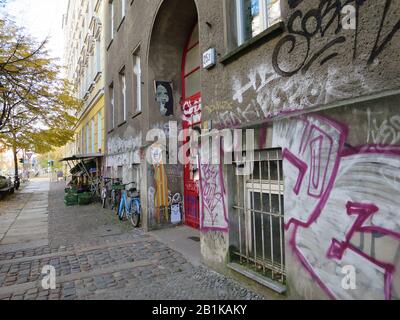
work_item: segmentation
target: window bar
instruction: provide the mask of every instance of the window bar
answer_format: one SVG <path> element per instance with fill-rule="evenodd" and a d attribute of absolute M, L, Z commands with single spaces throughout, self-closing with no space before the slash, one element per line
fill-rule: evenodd
<path fill-rule="evenodd" d="M 254 251 L 255 266 L 255 270 L 257 270 L 257 253 L 256 236 L 256 232 L 255 213 L 255 209 L 256 211 L 255 204 L 255 196 L 254 177 L 254 162 L 252 163 L 249 162 L 250 166 L 253 170 L 252 169 L 252 174 L 250 175 L 252 183 L 252 193 L 251 191 L 252 197 L 252 207 L 251 212 L 253 220 L 253 245 L 252 247 Z"/>
<path fill-rule="evenodd" d="M 259 153 L 259 163 L 260 183 L 260 202 L 261 210 L 262 212 L 264 211 L 263 202 L 263 192 L 262 173 L 262 168 L 261 157 L 261 153 Z M 262 257 L 264 263 L 265 260 L 265 241 L 264 222 L 264 214 L 262 213 L 261 216 L 261 221 L 262 241 Z M 263 273 L 265 274 L 266 272 L 265 268 L 265 264 L 263 263 Z"/>
<path fill-rule="evenodd" d="M 243 7 L 243 1 L 241 0 L 236 0 L 236 7 L 237 27 L 237 34 L 238 40 L 237 38 L 238 46 L 239 46 L 243 44 L 245 40 L 244 30 L 244 26 Z"/>
<path fill-rule="evenodd" d="M 240 204 L 240 200 L 239 201 L 239 205 L 237 209 L 238 217 L 239 238 L 239 247 L 240 259 L 240 263 L 242 263 L 242 237 L 241 220 L 241 213 Z M 241 176 L 237 175 L 237 190 L 240 190 L 240 177 Z M 240 195 L 239 198 L 240 199 Z"/>
<path fill-rule="evenodd" d="M 268 22 L 269 11 L 270 1 L 268 0 L 264 0 L 266 1 L 261 1 L 261 9 L 260 7 L 263 17 L 262 15 L 263 23 L 263 30 L 267 29 L 269 27 Z"/>
<path fill-rule="evenodd" d="M 277 165 L 278 173 L 278 182 L 279 202 L 279 213 L 281 216 L 279 219 L 279 224 L 280 242 L 280 246 L 281 264 L 282 272 L 281 277 L 282 283 L 284 280 L 284 274 L 283 276 L 284 270 L 284 257 L 283 240 L 283 236 L 282 232 L 283 230 L 282 225 L 282 221 L 284 218 L 284 214 L 283 216 L 284 211 L 282 207 L 281 194 L 281 177 L 280 166 L 281 160 L 278 160 L 278 167 Z M 277 151 L 277 158 L 280 159 L 282 158 L 279 155 L 279 151 Z"/>
<path fill-rule="evenodd" d="M 243 196 L 244 194 L 243 209 L 244 216 L 245 222 L 244 220 L 245 226 L 245 236 L 246 242 L 245 240 L 246 252 L 247 263 L 249 266 L 249 252 L 248 233 L 248 222 L 247 205 L 248 201 L 247 203 L 246 183 L 246 178 L 244 177 L 242 178 L 243 182 Z"/>
<path fill-rule="evenodd" d="M 272 193 L 271 174 L 271 168 L 270 155 L 268 151 L 267 155 L 268 171 L 269 192 L 269 212 L 272 212 Z M 270 241 L 271 249 L 271 255 L 272 267 L 274 264 L 274 259 L 273 240 L 273 217 L 272 215 L 268 216 L 270 217 L 269 222 L 270 220 L 270 237 L 271 243 Z M 274 272 L 273 268 L 271 269 L 272 275 L 272 279 L 274 279 Z"/>

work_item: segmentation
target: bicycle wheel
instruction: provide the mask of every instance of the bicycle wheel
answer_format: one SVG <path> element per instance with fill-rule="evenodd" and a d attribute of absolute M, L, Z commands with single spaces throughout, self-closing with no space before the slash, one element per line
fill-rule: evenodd
<path fill-rule="evenodd" d="M 127 219 L 127 211 L 125 205 L 124 205 L 121 211 L 122 212 L 118 212 L 118 216 L 120 221 L 126 221 Z"/>
<path fill-rule="evenodd" d="M 118 192 L 117 194 L 116 192 L 116 197 L 115 201 L 116 199 L 115 210 L 117 215 L 119 215 L 119 209 L 122 198 L 122 194 Z"/>
<path fill-rule="evenodd" d="M 116 195 L 114 189 L 111 194 L 110 201 L 110 206 L 111 210 L 115 210 L 116 202 Z"/>
<path fill-rule="evenodd" d="M 125 208 L 123 207 L 121 212 L 118 211 L 118 217 L 121 222 L 123 219 L 124 214 L 125 216 Z"/>
<path fill-rule="evenodd" d="M 112 208 L 113 202 L 112 198 L 110 194 L 108 194 L 106 198 L 107 204 L 108 202 L 108 207 L 111 208 Z"/>
<path fill-rule="evenodd" d="M 138 214 L 132 214 L 130 219 L 131 223 L 132 224 L 134 228 L 138 228 L 140 223 L 140 215 Z"/>
<path fill-rule="evenodd" d="M 140 221 L 140 213 L 139 208 L 138 208 L 136 203 L 132 205 L 132 207 L 130 217 L 130 221 L 134 228 L 135 228 L 139 227 Z"/>

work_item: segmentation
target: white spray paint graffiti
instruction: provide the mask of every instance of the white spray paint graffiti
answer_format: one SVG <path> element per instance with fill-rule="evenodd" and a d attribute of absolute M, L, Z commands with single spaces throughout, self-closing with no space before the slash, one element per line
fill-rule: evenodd
<path fill-rule="evenodd" d="M 107 142 L 107 149 L 106 166 L 109 167 L 115 168 L 119 166 L 129 166 L 129 167 L 133 164 L 140 164 L 140 153 L 139 149 L 141 145 L 142 139 L 141 132 L 128 138 L 121 138 L 117 136 L 109 138 Z"/>
<path fill-rule="evenodd" d="M 367 93 L 372 91 L 357 66 L 351 71 L 344 72 L 333 67 L 328 68 L 327 73 L 315 75 L 295 75 L 290 78 L 282 77 L 275 73 L 274 69 L 267 64 L 263 64 L 250 70 L 245 80 L 235 75 L 232 79 L 232 90 L 233 94 L 232 98 L 240 107 L 235 106 L 229 110 L 219 110 L 216 121 L 219 127 L 226 127 L 234 125 L 239 125 L 254 120 L 258 120 L 261 114 L 265 120 L 275 116 L 329 103 L 350 98 L 356 93 Z M 246 94 L 250 97 L 255 97 L 249 104 L 244 104 Z"/>
<path fill-rule="evenodd" d="M 149 187 L 148 192 L 148 216 L 150 217 L 154 217 L 155 211 L 155 197 L 156 191 L 154 187 Z"/>
<path fill-rule="evenodd" d="M 388 119 L 383 120 L 380 124 L 377 119 L 373 115 L 370 108 L 367 109 L 368 121 L 368 143 L 372 143 L 378 145 L 389 145 L 400 144 L 400 115 L 394 115 Z"/>

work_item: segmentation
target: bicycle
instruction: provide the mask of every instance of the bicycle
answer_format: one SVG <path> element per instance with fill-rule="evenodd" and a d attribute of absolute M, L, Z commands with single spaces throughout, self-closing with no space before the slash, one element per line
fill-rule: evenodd
<path fill-rule="evenodd" d="M 118 212 L 119 219 L 122 221 L 125 219 L 130 221 L 133 227 L 137 228 L 140 223 L 141 211 L 140 194 L 136 187 L 135 187 L 128 190 L 124 190 L 122 193 L 121 199 Z M 132 184 L 136 185 L 135 181 L 124 185 L 125 187 Z"/>
<path fill-rule="evenodd" d="M 102 182 L 101 191 L 101 199 L 102 207 L 105 209 L 107 205 L 107 200 L 108 198 L 108 202 L 111 206 L 111 192 L 109 191 L 108 184 L 113 180 L 109 178 L 103 178 Z"/>
<path fill-rule="evenodd" d="M 116 211 L 116 214 L 118 214 L 119 206 L 119 204 L 121 200 L 122 192 L 125 188 L 120 179 L 112 179 L 113 183 L 111 189 L 111 210 Z"/>

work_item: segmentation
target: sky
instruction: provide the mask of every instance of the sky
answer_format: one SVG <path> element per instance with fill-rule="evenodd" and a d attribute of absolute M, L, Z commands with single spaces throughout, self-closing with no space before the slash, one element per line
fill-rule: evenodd
<path fill-rule="evenodd" d="M 12 18 L 20 27 L 24 27 L 27 31 L 27 33 L 34 37 L 39 41 L 43 41 L 47 37 L 49 37 L 48 47 L 50 56 L 54 58 L 60 58 L 59 62 L 63 64 L 64 38 L 64 34 L 62 28 L 62 18 L 67 9 L 68 0 L 7 0 L 7 4 L 5 8 L 1 8 L 0 13 L 4 12 Z M 8 151 L 8 156 L 12 155 L 11 151 Z"/>
<path fill-rule="evenodd" d="M 50 54 L 53 58 L 61 58 L 60 63 L 62 62 L 64 46 L 64 37 L 62 27 L 62 17 L 67 8 L 68 0 L 7 0 L 8 4 L 3 11 L 10 15 L 17 24 L 22 27 L 25 27 L 28 33 L 41 41 L 48 37 L 49 37 L 49 42 L 48 47 Z"/>

